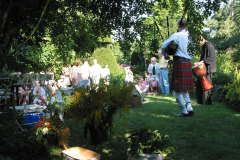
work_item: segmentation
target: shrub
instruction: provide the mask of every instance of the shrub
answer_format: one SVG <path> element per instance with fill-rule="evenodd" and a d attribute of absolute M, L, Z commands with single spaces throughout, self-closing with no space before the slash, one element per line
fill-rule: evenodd
<path fill-rule="evenodd" d="M 213 101 L 221 102 L 225 102 L 226 98 L 225 100 L 225 96 L 222 91 L 224 90 L 224 86 L 222 85 L 214 85 L 214 88 L 212 90 L 212 96 L 211 97 Z"/>
<path fill-rule="evenodd" d="M 138 51 L 134 51 L 131 56 L 131 65 L 134 65 L 132 66 L 140 64 L 144 64 L 144 56 L 142 52 Z"/>
<path fill-rule="evenodd" d="M 240 112 L 240 104 L 239 106 L 240 102 L 240 71 L 236 70 L 235 75 L 235 77 L 233 83 L 229 84 L 225 86 L 224 85 L 223 96 L 224 94 L 227 101 L 228 106 L 236 111 Z"/>
<path fill-rule="evenodd" d="M 145 76 L 145 68 L 143 67 L 139 64 L 138 65 L 134 65 L 134 68 L 132 69 L 134 76 L 134 81 L 138 81 L 140 76 L 146 77 Z"/>
<path fill-rule="evenodd" d="M 225 85 L 229 83 L 232 83 L 234 78 L 234 74 L 230 72 L 231 73 L 226 73 L 222 71 L 219 71 L 219 70 L 213 75 L 212 82 L 214 85 Z"/>
<path fill-rule="evenodd" d="M 8 113 L 3 112 L 0 117 L 0 121 L 3 125 L 0 128 L 0 159 L 4 159 L 3 158 L 11 160 L 12 159 L 22 160 L 33 159 L 43 160 L 46 159 L 50 159 L 50 155 L 49 154 L 50 152 L 46 145 L 42 141 L 38 140 L 36 135 L 32 132 L 29 132 L 29 129 L 24 129 L 24 131 L 22 131 L 18 128 L 20 130 L 17 130 L 17 124 L 15 120 L 16 118 L 21 125 L 23 122 L 22 114 L 19 114 L 19 112 L 12 111 Z"/>
<path fill-rule="evenodd" d="M 117 76 L 121 74 L 122 72 L 119 67 L 115 57 L 111 49 L 105 48 L 99 48 L 101 49 L 96 49 L 93 54 L 91 58 L 90 59 L 90 64 L 92 64 L 94 59 L 97 59 L 98 63 L 101 67 L 105 67 L 105 63 L 106 65 L 107 63 L 110 70 L 111 75 L 113 76 Z"/>
<path fill-rule="evenodd" d="M 140 154 L 140 155 L 143 154 L 168 154 L 175 150 L 176 147 L 170 142 L 169 137 L 168 135 L 162 135 L 156 130 L 152 132 L 151 130 L 147 129 L 143 129 L 136 131 L 130 135 L 128 140 L 131 144 L 128 150 L 129 151 L 128 153 L 130 157 L 134 157 Z"/>

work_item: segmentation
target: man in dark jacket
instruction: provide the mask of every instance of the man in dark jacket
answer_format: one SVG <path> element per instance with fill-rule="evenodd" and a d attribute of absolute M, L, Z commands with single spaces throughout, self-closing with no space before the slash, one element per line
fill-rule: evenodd
<path fill-rule="evenodd" d="M 202 45 L 202 54 L 200 60 L 202 62 L 205 64 L 207 73 L 206 77 L 211 84 L 212 84 L 212 76 L 216 71 L 217 70 L 216 63 L 216 56 L 215 49 L 212 43 L 208 42 L 206 39 L 201 36 L 200 45 L 201 47 Z M 201 81 L 198 77 L 196 87 L 196 91 L 197 101 L 193 103 L 202 104 L 203 104 L 203 92 Z M 204 91 L 205 93 L 205 101 L 206 101 L 205 105 L 211 105 L 212 102 L 211 97 L 211 88 L 210 90 Z M 196 63 L 195 61 L 194 65 L 198 65 L 200 63 Z"/>

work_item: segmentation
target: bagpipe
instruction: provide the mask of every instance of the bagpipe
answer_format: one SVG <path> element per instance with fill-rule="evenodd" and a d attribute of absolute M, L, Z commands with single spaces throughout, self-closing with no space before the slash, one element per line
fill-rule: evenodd
<path fill-rule="evenodd" d="M 174 56 L 176 53 L 178 46 L 178 45 L 173 39 L 167 46 L 164 50 L 164 53 L 162 53 L 167 61 L 168 59 L 170 64 L 174 62 L 173 61 L 172 59 L 171 61 L 169 56 Z M 184 9 L 184 10 L 183 14 L 181 18 L 180 25 L 182 24 L 183 19 L 187 12 L 188 6 L 190 5 L 188 1 L 187 2 L 187 3 Z M 156 21 L 154 21 L 154 23 L 156 26 L 160 36 L 162 39 L 163 42 L 164 40 L 164 39 L 161 33 Z M 168 34 L 168 38 L 170 37 L 169 24 L 169 20 L 167 15 L 166 17 L 167 23 L 167 27 L 168 31 L 167 29 Z M 178 33 L 178 30 L 177 31 Z"/>
<path fill-rule="evenodd" d="M 163 54 L 165 59 L 170 61 L 167 63 L 172 64 L 173 62 L 173 61 L 172 59 L 171 61 L 169 56 L 171 56 L 175 55 L 176 52 L 178 47 L 178 43 L 177 45 L 176 43 L 174 40 L 170 42 L 164 50 L 164 54 Z M 154 23 L 158 31 L 159 35 L 162 39 L 163 42 L 164 40 L 164 39 L 159 28 L 157 23 L 155 19 Z M 167 23 L 167 27 L 168 31 L 167 29 L 168 34 L 168 38 L 170 37 L 169 24 L 169 20 L 167 15 L 166 17 Z"/>

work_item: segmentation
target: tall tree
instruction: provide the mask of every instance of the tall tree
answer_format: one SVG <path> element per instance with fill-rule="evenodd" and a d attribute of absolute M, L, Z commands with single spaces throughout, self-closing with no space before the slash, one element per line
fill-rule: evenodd
<path fill-rule="evenodd" d="M 38 45 L 39 42 L 44 42 L 43 38 L 47 35 L 51 37 L 53 42 L 63 52 L 60 54 L 68 54 L 69 50 L 75 50 L 77 54 L 83 55 L 88 52 L 92 53 L 94 45 L 98 37 L 104 37 L 110 34 L 112 30 L 117 30 L 117 36 L 122 47 L 123 47 L 124 53 L 129 53 L 130 48 L 128 42 L 133 42 L 137 35 L 136 32 L 132 32 L 132 28 L 143 25 L 140 17 L 150 11 L 149 8 L 153 6 L 154 1 L 149 2 L 145 0 L 70 0 L 16 0 L 2 0 L 0 3 L 1 8 L 0 13 L 0 71 L 4 67 L 7 62 L 11 62 L 12 55 L 17 55 L 17 46 L 14 46 L 14 39 L 17 39 L 19 44 L 26 42 L 27 45 Z M 208 2 L 202 1 L 189 0 L 183 2 L 181 6 L 186 17 L 190 18 L 189 29 L 191 35 L 199 34 L 203 26 L 203 20 L 212 13 L 211 12 L 219 9 L 222 0 L 206 1 Z M 162 9 L 167 9 L 177 5 L 177 0 L 168 1 L 156 0 L 158 2 Z"/>
<path fill-rule="evenodd" d="M 133 0 L 130 1 L 126 0 L 63 0 L 58 1 L 54 0 L 2 0 L 0 3 L 1 8 L 0 13 L 0 71 L 4 67 L 6 63 L 10 61 L 13 55 L 17 53 L 17 46 L 14 46 L 14 39 L 17 39 L 20 45 L 27 40 L 27 45 L 38 45 L 39 42 L 42 42 L 46 34 L 51 36 L 53 43 L 62 50 L 62 54 L 68 54 L 69 50 L 74 50 L 79 54 L 83 55 L 85 53 L 93 51 L 94 44 L 100 36 L 104 37 L 107 35 L 111 34 L 112 29 L 116 29 L 118 27 L 126 28 L 128 24 L 134 21 L 128 18 L 135 14 L 142 14 L 147 10 L 144 6 L 146 0 L 141 0 L 137 1 Z M 33 36 L 28 39 L 32 32 Z M 131 15 L 127 12 L 131 10 Z"/>

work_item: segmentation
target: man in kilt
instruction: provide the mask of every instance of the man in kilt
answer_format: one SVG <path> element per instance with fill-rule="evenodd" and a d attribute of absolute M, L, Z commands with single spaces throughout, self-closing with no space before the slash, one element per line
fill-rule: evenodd
<path fill-rule="evenodd" d="M 181 114 L 178 114 L 175 116 L 180 117 L 184 117 L 193 116 L 194 114 L 189 95 L 188 90 L 193 90 L 193 88 L 192 69 L 190 60 L 191 58 L 187 50 L 188 44 L 187 20 L 185 19 L 179 19 L 177 23 L 179 32 L 175 33 L 168 39 L 163 42 L 162 49 L 162 53 L 165 57 L 167 55 L 166 54 L 165 50 L 171 41 L 175 41 L 175 43 L 179 46 L 176 50 L 176 52 L 173 56 L 172 78 L 171 79 L 171 88 L 175 93 L 174 95 L 177 100 L 182 111 Z"/>

